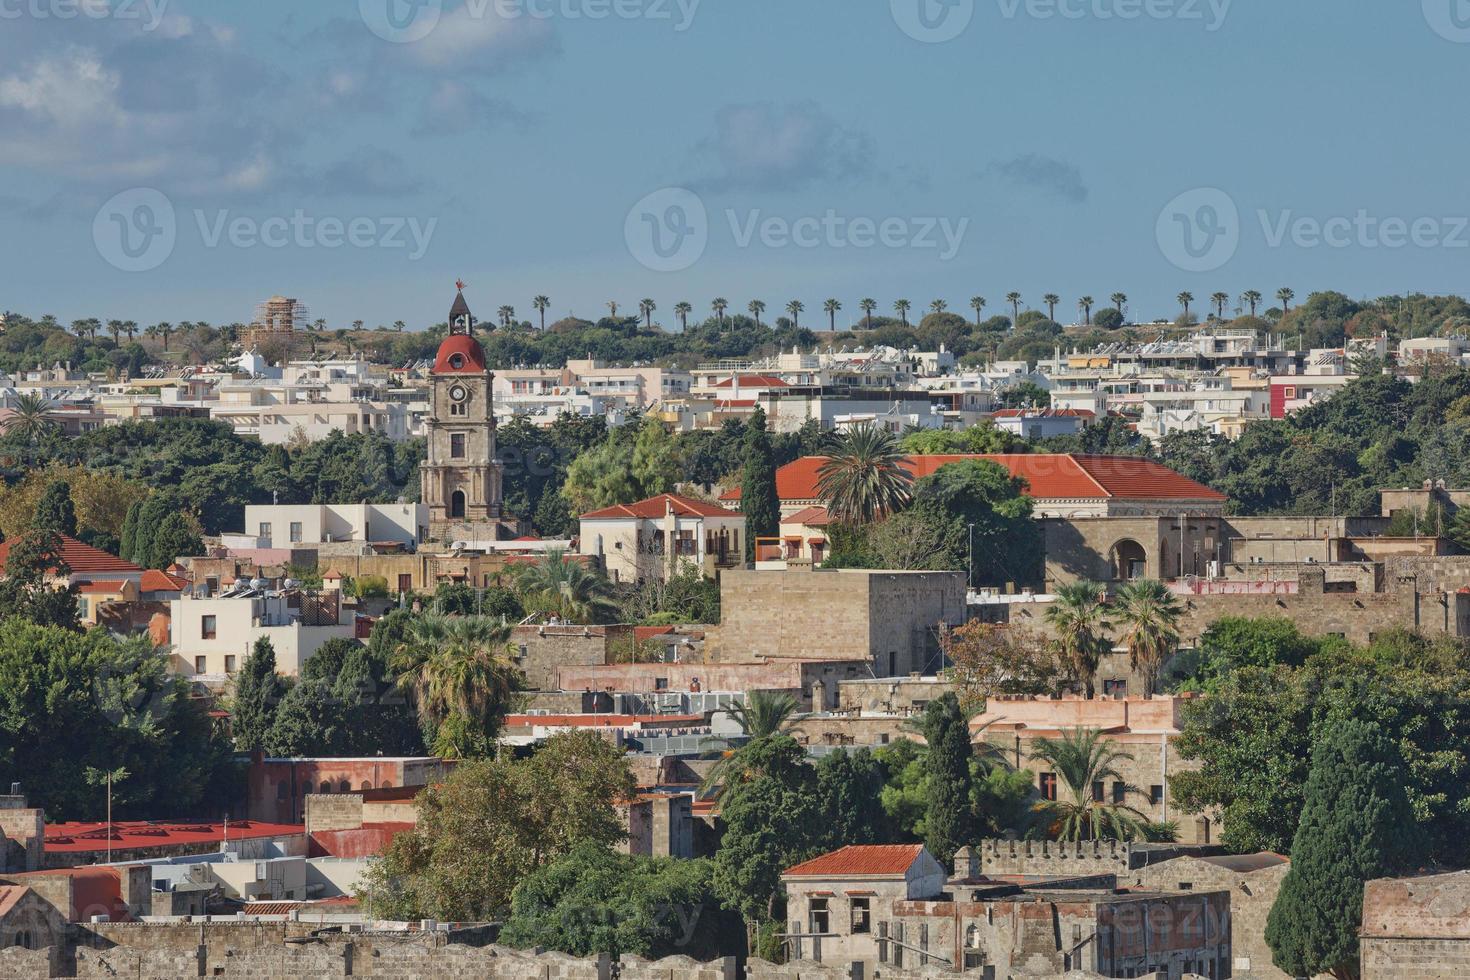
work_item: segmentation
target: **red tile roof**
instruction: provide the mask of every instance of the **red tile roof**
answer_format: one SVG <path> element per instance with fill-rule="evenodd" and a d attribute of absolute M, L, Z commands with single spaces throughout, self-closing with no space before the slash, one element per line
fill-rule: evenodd
<path fill-rule="evenodd" d="M 628 505 L 618 505 L 583 514 L 580 520 L 625 519 L 629 518 L 656 519 L 664 517 L 670 506 L 678 517 L 740 517 L 740 513 L 691 498 L 670 493 L 666 493 Z"/>
<path fill-rule="evenodd" d="M 61 557 L 74 573 L 132 573 L 143 571 L 139 566 L 81 542 L 73 538 L 62 535 Z M 2 573 L 13 540 L 0 541 L 0 573 Z"/>
<path fill-rule="evenodd" d="M 812 506 L 799 511 L 781 520 L 781 524 L 794 524 L 808 526 L 824 526 L 830 523 L 830 517 L 826 508 L 821 506 Z"/>
<path fill-rule="evenodd" d="M 482 347 L 476 339 L 464 334 L 453 334 L 446 337 L 438 349 L 432 372 L 437 375 L 450 374 L 481 374 L 487 370 L 485 355 Z"/>
<path fill-rule="evenodd" d="M 880 876 L 903 876 L 918 858 L 923 848 L 921 844 L 900 845 L 850 845 L 787 869 L 783 876 L 821 877 Z"/>
<path fill-rule="evenodd" d="M 102 581 L 92 581 L 79 584 L 78 593 L 91 595 L 100 594 L 116 594 L 121 593 L 126 583 L 122 580 L 106 580 Z"/>
<path fill-rule="evenodd" d="M 990 460 L 1007 469 L 1011 475 L 1026 480 L 1030 496 L 1038 500 L 1122 498 L 1127 499 L 1178 499 L 1224 501 L 1226 496 L 1152 461 L 1134 456 L 1093 456 L 1077 454 L 1000 454 L 992 455 L 929 455 L 908 457 L 902 465 L 918 480 L 951 463 L 969 460 Z M 777 494 L 782 502 L 818 499 L 818 475 L 826 457 L 803 457 L 776 470 Z M 739 488 L 723 493 L 721 500 L 739 500 Z"/>
<path fill-rule="evenodd" d="M 25 886 L 15 885 L 11 886 L 0 886 L 0 920 L 4 919 L 29 889 Z"/>
<path fill-rule="evenodd" d="M 634 628 L 634 633 L 635 641 L 639 643 L 645 642 L 653 639 L 657 637 L 671 634 L 675 632 L 674 626 L 641 626 Z"/>
<path fill-rule="evenodd" d="M 187 587 L 189 583 L 186 579 L 157 570 L 150 569 L 144 571 L 140 584 L 140 590 L 144 592 L 164 592 L 181 591 Z"/>
<path fill-rule="evenodd" d="M 115 851 L 181 845 L 221 843 L 225 837 L 225 828 L 222 822 L 184 822 L 114 821 L 112 825 L 112 847 Z M 68 822 L 47 825 L 44 843 L 45 852 L 52 853 L 105 852 L 108 846 L 106 822 Z M 228 838 L 232 840 L 293 836 L 303 832 L 303 826 L 298 824 L 271 824 L 258 821 L 229 821 Z"/>

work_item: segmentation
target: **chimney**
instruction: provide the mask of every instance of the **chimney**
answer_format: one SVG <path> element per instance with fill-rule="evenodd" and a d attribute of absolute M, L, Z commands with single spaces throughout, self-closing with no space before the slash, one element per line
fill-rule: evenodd
<path fill-rule="evenodd" d="M 967 844 L 956 852 L 954 858 L 954 878 L 964 880 L 972 880 L 980 877 L 980 861 L 978 853 Z"/>

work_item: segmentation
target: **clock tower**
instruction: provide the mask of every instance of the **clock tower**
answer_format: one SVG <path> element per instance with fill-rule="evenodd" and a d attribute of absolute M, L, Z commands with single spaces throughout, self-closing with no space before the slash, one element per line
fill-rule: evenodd
<path fill-rule="evenodd" d="M 497 457 L 496 428 L 492 402 L 493 373 L 489 370 L 483 348 L 473 335 L 475 321 L 462 294 L 461 282 L 449 316 L 449 332 L 437 352 L 431 375 L 431 407 L 427 425 L 427 456 L 421 467 L 421 500 L 429 507 L 429 539 L 443 542 L 498 540 L 501 531 L 503 465 Z"/>

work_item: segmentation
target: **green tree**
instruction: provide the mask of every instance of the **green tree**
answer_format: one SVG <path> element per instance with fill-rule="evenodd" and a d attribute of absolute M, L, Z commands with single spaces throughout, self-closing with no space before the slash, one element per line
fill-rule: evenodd
<path fill-rule="evenodd" d="M 1177 649 L 1180 640 L 1179 621 L 1183 614 L 1183 607 L 1177 596 L 1158 580 L 1137 580 L 1126 584 L 1119 590 L 1117 598 L 1118 624 L 1122 631 L 1121 643 L 1129 652 L 1131 669 L 1142 673 L 1146 681 L 1145 694 L 1152 695 L 1157 690 L 1159 677 L 1164 665 Z"/>
<path fill-rule="evenodd" d="M 632 474 L 638 485 L 638 492 L 641 498 L 647 498 L 674 490 L 679 480 L 681 467 L 674 442 L 661 422 L 655 416 L 646 416 L 639 426 L 633 447 L 631 467 Z"/>
<path fill-rule="evenodd" d="M 61 535 L 75 538 L 78 532 L 77 519 L 69 485 L 62 481 L 52 481 L 46 488 L 37 504 L 33 521 L 35 527 L 51 531 Z"/>
<path fill-rule="evenodd" d="M 615 807 L 636 791 L 623 751 L 590 731 L 554 735 L 528 760 L 476 760 L 460 763 L 446 779 L 425 789 L 417 799 L 418 819 L 414 830 L 397 836 L 382 857 L 367 870 L 359 896 L 371 916 L 406 921 L 429 917 L 447 921 L 489 921 L 512 912 L 512 893 L 528 876 L 586 843 L 610 847 L 626 836 Z"/>
<path fill-rule="evenodd" d="M 1305 792 L 1305 803 L 1291 849 L 1291 866 L 1268 917 L 1265 936 L 1277 967 L 1295 976 L 1331 975 L 1346 980 L 1359 977 L 1359 931 L 1365 880 L 1396 875 L 1411 868 L 1421 852 L 1410 805 L 1403 788 L 1407 776 L 1403 762 L 1393 743 L 1379 727 L 1365 720 L 1349 719 L 1315 746 Z"/>
<path fill-rule="evenodd" d="M 1119 329 L 1125 325 L 1125 318 L 1121 311 L 1113 308 L 1105 308 L 1097 312 L 1092 319 L 1092 325 L 1099 329 L 1106 330 L 1114 330 Z"/>
<path fill-rule="evenodd" d="M 0 619 L 11 618 L 23 619 L 39 625 L 79 629 L 76 585 L 62 585 L 72 572 L 63 556 L 61 537 L 52 530 L 40 528 L 26 531 L 21 537 L 12 541 L 5 560 L 4 577 L 0 581 Z"/>
<path fill-rule="evenodd" d="M 183 514 L 173 513 L 166 516 L 153 532 L 145 567 L 157 569 L 165 569 L 175 562 L 178 557 L 203 555 L 204 551 L 202 540 L 192 524 Z"/>
<path fill-rule="evenodd" d="M 0 425 L 7 436 L 13 436 L 24 444 L 29 445 L 36 443 L 56 430 L 57 424 L 51 415 L 49 402 L 41 396 L 29 393 L 23 393 L 18 396 L 9 416 Z"/>
<path fill-rule="evenodd" d="M 611 506 L 636 502 L 643 497 L 642 486 L 633 469 L 633 459 L 628 446 L 614 434 L 601 445 L 577 455 L 570 465 L 561 492 L 574 513 L 578 515 Z"/>
<path fill-rule="evenodd" d="M 1271 668 L 1277 665 L 1300 667 L 1323 646 L 1319 640 L 1302 635 L 1293 621 L 1283 617 L 1224 617 L 1211 623 L 1200 639 L 1194 677 L 1188 684 L 1192 687 L 1202 687 L 1243 667 Z"/>
<path fill-rule="evenodd" d="M 556 617 L 564 622 L 589 624 L 606 622 L 614 618 L 620 610 L 612 596 L 612 585 L 601 575 L 588 569 L 583 563 L 557 549 L 549 549 L 536 561 L 516 566 L 516 583 L 522 605 L 527 611 Z"/>
<path fill-rule="evenodd" d="M 237 748 L 242 752 L 251 752 L 264 749 L 278 708 L 286 693 L 285 684 L 277 672 L 277 662 L 273 646 L 267 637 L 259 637 L 234 680 L 234 690 L 230 701 L 231 727 Z"/>
<path fill-rule="evenodd" d="M 740 728 L 740 739 L 746 742 L 764 739 L 787 731 L 800 706 L 797 698 L 788 692 L 778 692 L 754 690 L 747 692 L 742 700 L 728 709 L 729 716 Z M 742 761 L 730 738 L 713 737 L 705 741 L 706 747 L 721 753 L 721 758 L 706 774 L 701 783 L 701 792 L 708 792 L 718 788 L 722 799 L 744 773 Z"/>
<path fill-rule="evenodd" d="M 912 476 L 904 466 L 905 456 L 901 446 L 891 433 L 872 425 L 861 425 L 848 430 L 833 439 L 818 473 L 817 494 L 823 499 L 832 518 L 840 522 L 864 525 L 901 510 L 909 501 Z"/>
<path fill-rule="evenodd" d="M 913 484 L 911 514 L 937 531 L 945 549 L 942 561 L 933 567 L 966 570 L 973 585 L 1034 584 L 1041 578 L 1041 538 L 1039 525 L 1032 518 L 1033 503 L 1023 480 L 1011 476 L 1003 466 L 988 460 L 967 460 L 949 464 Z"/>
<path fill-rule="evenodd" d="M 925 844 L 929 851 L 943 863 L 949 862 L 958 848 L 979 842 L 971 802 L 973 789 L 971 771 L 973 752 L 968 718 L 951 691 L 928 704 L 923 719 L 923 730 L 928 749 L 927 756 L 928 794 L 925 818 Z"/>
<path fill-rule="evenodd" d="M 1083 685 L 1089 698 L 1095 695 L 1095 678 L 1101 657 L 1113 646 L 1107 636 L 1112 627 L 1103 587 L 1094 582 L 1082 581 L 1058 587 L 1054 603 L 1046 609 L 1045 618 L 1052 630 L 1057 651 L 1070 677 Z"/>
<path fill-rule="evenodd" d="M 756 538 L 775 535 L 779 529 L 780 506 L 775 483 L 776 467 L 763 409 L 757 407 L 747 424 L 744 443 L 744 465 L 741 477 L 741 509 L 746 518 L 745 547 L 747 561 L 754 560 Z"/>
<path fill-rule="evenodd" d="M 510 913 L 498 938 L 501 943 L 521 950 L 536 947 L 584 957 L 604 953 L 655 958 L 680 955 L 709 960 L 739 945 L 742 930 L 739 921 L 723 911 L 712 890 L 712 862 L 705 860 L 635 857 L 615 853 L 601 844 L 583 843 L 563 857 L 531 873 L 513 890 Z"/>
<path fill-rule="evenodd" d="M 349 737 L 345 707 L 335 696 L 331 681 L 318 678 L 303 678 L 294 685 L 281 701 L 265 739 L 264 750 L 268 755 L 282 757 L 323 756 L 327 758 L 344 754 Z"/>
<path fill-rule="evenodd" d="M 122 530 L 119 554 L 124 560 L 133 561 L 137 531 L 139 513 L 143 502 L 135 500 L 128 508 Z"/>
<path fill-rule="evenodd" d="M 838 751 L 823 757 L 816 766 L 817 788 L 822 812 L 827 815 L 828 833 L 825 846 L 834 849 L 847 845 L 877 844 L 886 842 L 887 822 L 881 799 L 881 793 L 886 781 L 885 769 L 867 748 L 852 753 Z"/>
<path fill-rule="evenodd" d="M 1035 808 L 1045 833 L 1053 839 L 1071 842 L 1096 839 L 1133 840 L 1148 839 L 1148 820 L 1140 811 L 1125 803 L 1105 802 L 1096 798 L 1094 788 L 1108 782 L 1123 783 L 1125 796 L 1139 790 L 1127 783 L 1117 765 L 1134 757 L 1121 750 L 1099 730 L 1077 729 L 1065 732 L 1056 738 L 1037 738 L 1029 758 L 1043 764 L 1057 776 L 1057 798 L 1039 800 Z"/>
<path fill-rule="evenodd" d="M 393 662 L 401 686 L 411 692 L 425 732 L 433 732 L 433 747 L 436 753 L 455 760 L 490 755 L 519 681 L 519 674 L 508 657 L 510 627 L 483 617 L 450 617 L 432 609 L 411 620 Z"/>

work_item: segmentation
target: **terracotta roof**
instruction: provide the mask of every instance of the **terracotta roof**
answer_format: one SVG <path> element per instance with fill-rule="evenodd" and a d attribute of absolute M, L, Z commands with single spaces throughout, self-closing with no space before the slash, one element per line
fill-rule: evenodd
<path fill-rule="evenodd" d="M 675 632 L 674 626 L 641 626 L 634 628 L 634 633 L 635 641 L 640 642 L 645 642 L 659 636 L 669 635 Z"/>
<path fill-rule="evenodd" d="M 0 886 L 0 920 L 4 919 L 30 888 L 25 886 L 16 885 Z"/>
<path fill-rule="evenodd" d="M 111 846 L 115 851 L 181 845 L 220 843 L 226 837 L 222 822 L 189 822 L 113 821 Z M 47 853 L 103 852 L 107 849 L 107 824 L 103 822 L 69 822 L 46 825 L 44 848 Z M 246 820 L 228 822 L 228 838 L 232 840 L 283 837 L 301 834 L 304 829 L 302 825 L 266 823 Z"/>
<path fill-rule="evenodd" d="M 143 571 L 139 566 L 72 538 L 62 535 L 61 559 L 68 565 L 73 573 L 130 573 Z M 0 541 L 0 572 L 2 572 L 13 540 Z"/>
<path fill-rule="evenodd" d="M 144 571 L 140 583 L 140 590 L 144 592 L 173 591 L 181 591 L 188 586 L 188 581 L 180 577 L 156 570 L 150 569 Z"/>
<path fill-rule="evenodd" d="M 670 493 L 666 493 L 628 505 L 618 505 L 581 515 L 581 520 L 624 519 L 630 518 L 655 519 L 664 517 L 670 505 L 677 516 L 686 517 L 740 517 L 739 513 L 709 503 Z"/>
<path fill-rule="evenodd" d="M 487 369 L 484 351 L 479 342 L 469 335 L 461 334 L 454 334 L 445 338 L 438 349 L 433 370 L 433 374 L 483 374 Z M 458 354 L 460 361 L 453 360 Z"/>
<path fill-rule="evenodd" d="M 807 526 L 824 526 L 830 523 L 830 517 L 826 508 L 821 506 L 812 506 L 799 511 L 781 520 L 782 524 L 797 524 Z"/>
<path fill-rule="evenodd" d="M 335 569 L 331 569 L 322 576 L 323 581 L 330 581 L 341 580 L 343 577 L 340 572 L 336 571 Z"/>
<path fill-rule="evenodd" d="M 774 376 L 756 375 L 738 377 L 740 388 L 765 388 L 790 387 L 787 382 Z M 735 378 L 731 377 L 717 383 L 712 387 L 719 388 L 735 388 Z"/>
<path fill-rule="evenodd" d="M 102 594 L 117 594 L 122 592 L 126 582 L 122 580 L 105 580 L 101 581 L 92 581 L 79 584 L 78 593 L 91 595 Z"/>
<path fill-rule="evenodd" d="M 1178 499 L 1224 501 L 1226 496 L 1153 461 L 1133 456 L 1093 456 L 1077 454 L 1001 454 L 993 455 L 929 455 L 908 457 L 902 465 L 917 479 L 929 476 L 945 465 L 966 460 L 990 460 L 1027 482 L 1030 496 L 1039 500 L 1074 499 Z M 777 494 L 781 501 L 818 500 L 818 475 L 826 457 L 804 457 L 778 468 L 776 475 Z M 722 495 L 721 500 L 739 500 L 740 492 L 737 488 Z"/>
<path fill-rule="evenodd" d="M 899 845 L 850 845 L 787 869 L 783 876 L 798 877 L 903 876 L 918 858 L 923 848 L 921 844 Z"/>

